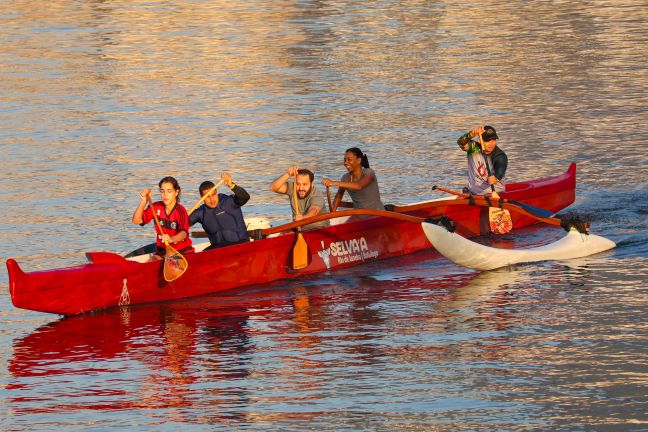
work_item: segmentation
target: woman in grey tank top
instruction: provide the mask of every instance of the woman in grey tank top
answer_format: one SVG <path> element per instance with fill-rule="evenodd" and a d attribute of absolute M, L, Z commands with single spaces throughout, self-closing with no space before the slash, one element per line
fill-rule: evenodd
<path fill-rule="evenodd" d="M 369 209 L 384 210 L 384 206 L 380 198 L 378 182 L 375 172 L 369 167 L 368 158 L 359 148 L 355 147 L 346 150 L 344 158 L 344 165 L 348 172 L 343 175 L 340 181 L 333 181 L 327 178 L 322 179 L 322 184 L 327 187 L 336 186 L 339 188 L 334 200 L 331 211 L 334 211 L 340 204 L 346 190 L 348 192 L 353 202 L 353 208 L 360 209 Z"/>

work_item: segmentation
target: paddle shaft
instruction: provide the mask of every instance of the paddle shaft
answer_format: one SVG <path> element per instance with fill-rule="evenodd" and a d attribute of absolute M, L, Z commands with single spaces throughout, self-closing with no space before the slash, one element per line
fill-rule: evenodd
<path fill-rule="evenodd" d="M 293 202 L 296 216 L 300 216 L 299 206 L 297 192 L 297 174 L 296 172 L 294 176 L 293 187 Z"/>
<path fill-rule="evenodd" d="M 152 200 L 151 199 L 150 194 L 148 194 L 147 197 L 148 203 L 150 207 L 157 227 L 160 232 L 160 235 L 163 236 L 164 232 L 154 209 Z M 166 240 L 165 240 L 164 241 L 165 244 L 168 248 L 169 244 Z"/>
<path fill-rule="evenodd" d="M 501 199 L 501 208 L 514 211 L 521 213 L 546 223 L 557 226 L 562 226 L 560 219 L 553 217 L 545 217 L 539 216 L 518 205 L 518 202 L 514 202 L 504 198 L 498 198 L 498 203 Z M 471 196 L 475 204 L 480 206 L 491 207 L 493 203 L 488 201 L 484 196 L 474 195 L 459 192 L 434 185 L 433 189 L 439 190 L 465 199 L 469 201 Z"/>
<path fill-rule="evenodd" d="M 330 192 L 330 187 L 328 186 L 326 186 L 326 192 L 329 209 L 330 213 L 331 212 L 335 211 L 333 209 Z"/>
<path fill-rule="evenodd" d="M 222 184 L 224 183 L 224 180 L 220 180 L 218 183 L 211 188 L 205 193 L 203 195 L 195 205 L 188 211 L 188 215 L 190 215 L 201 205 L 204 200 Z"/>
<path fill-rule="evenodd" d="M 486 156 L 483 150 L 484 144 L 483 146 L 483 141 L 481 133 L 478 133 L 477 135 L 480 144 L 481 152 L 487 171 L 488 176 L 487 181 L 488 183 L 488 180 L 491 176 L 491 172 L 489 164 Z M 490 184 L 491 189 L 495 198 L 499 198 L 495 190 L 494 184 Z"/>
<path fill-rule="evenodd" d="M 354 209 L 350 210 L 343 210 L 330 213 L 321 214 L 294 222 L 262 230 L 261 233 L 264 235 L 268 235 L 282 232 L 294 229 L 309 224 L 323 220 L 339 217 L 358 215 L 377 216 L 381 216 L 388 217 L 409 222 L 418 223 L 424 222 L 427 219 L 419 217 L 393 212 L 383 210 L 363 209 Z"/>
<path fill-rule="evenodd" d="M 172 247 L 166 239 L 163 240 L 166 247 L 166 252 L 164 258 L 163 274 L 164 278 L 168 283 L 180 277 L 186 271 L 188 264 L 184 256 Z M 163 231 L 152 202 L 150 195 L 148 193 L 147 198 L 150 207 L 157 227 L 161 235 L 165 235 Z"/>

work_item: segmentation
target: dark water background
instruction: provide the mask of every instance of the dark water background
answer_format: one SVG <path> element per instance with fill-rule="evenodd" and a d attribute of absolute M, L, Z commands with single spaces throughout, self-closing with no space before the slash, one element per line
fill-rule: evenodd
<path fill-rule="evenodd" d="M 13 308 L 9 297 L 6 271 L 0 274 L 0 430 L 426 430 L 648 430 L 647 304 L 648 212 L 648 57 L 648 7 L 644 1 L 492 1 L 488 2 L 382 1 L 115 2 L 99 1 L 18 1 L 0 3 L 0 144 L 4 171 L 0 197 L 1 261 L 14 256 L 27 271 L 82 263 L 87 250 L 128 251 L 151 240 L 152 229 L 129 224 L 141 190 L 169 174 L 177 177 L 184 189 L 182 201 L 190 206 L 197 198 L 196 185 L 226 170 L 254 196 L 244 210 L 247 216 L 268 216 L 275 224 L 288 220 L 288 202 L 266 190 L 270 181 L 293 163 L 311 168 L 318 178 L 341 176 L 343 150 L 356 144 L 368 153 L 386 202 L 404 203 L 439 197 L 430 185 L 464 186 L 465 158 L 455 145 L 456 137 L 479 123 L 495 125 L 510 161 L 510 182 L 558 174 L 573 160 L 578 164 L 577 202 L 569 209 L 589 217 L 594 231 L 619 243 L 614 251 L 576 261 L 539 263 L 479 274 L 453 265 L 428 252 L 310 278 L 178 302 L 142 306 L 67 319 Z M 561 235 L 555 229 L 537 226 L 505 239 L 520 246 Z"/>

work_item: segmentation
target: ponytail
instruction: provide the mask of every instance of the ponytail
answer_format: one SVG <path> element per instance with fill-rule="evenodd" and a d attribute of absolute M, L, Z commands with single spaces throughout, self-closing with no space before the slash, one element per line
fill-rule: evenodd
<path fill-rule="evenodd" d="M 354 147 L 347 149 L 346 152 L 350 152 L 354 154 L 356 157 L 361 158 L 361 166 L 365 168 L 369 168 L 369 164 L 367 156 L 360 149 L 356 147 Z"/>

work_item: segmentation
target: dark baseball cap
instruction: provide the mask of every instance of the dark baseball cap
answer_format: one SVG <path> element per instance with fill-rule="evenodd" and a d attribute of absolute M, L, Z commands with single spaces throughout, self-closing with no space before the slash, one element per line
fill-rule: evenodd
<path fill-rule="evenodd" d="M 489 141 L 498 139 L 498 137 L 495 129 L 491 126 L 486 125 L 485 127 L 484 125 L 484 131 L 482 135 L 482 140 L 485 141 Z"/>

